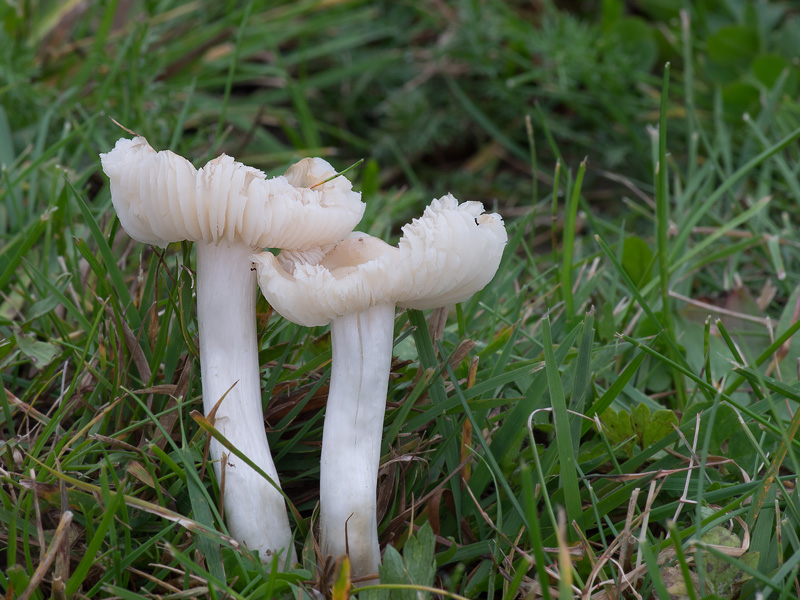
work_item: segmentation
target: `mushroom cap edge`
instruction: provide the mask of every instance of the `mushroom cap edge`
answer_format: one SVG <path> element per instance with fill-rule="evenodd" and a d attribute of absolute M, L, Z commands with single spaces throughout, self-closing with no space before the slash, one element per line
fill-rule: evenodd
<path fill-rule="evenodd" d="M 324 159 L 305 159 L 289 168 L 289 175 L 267 179 L 263 172 L 237 162 L 225 155 L 217 157 L 198 170 L 187 160 L 170 151 L 156 152 L 143 137 L 117 140 L 113 150 L 100 156 L 103 169 L 111 181 L 112 201 L 125 231 L 137 241 L 163 246 L 171 242 L 185 240 L 217 244 L 243 243 L 253 248 L 275 247 L 305 249 L 338 241 L 345 237 L 362 217 L 365 206 L 346 178 L 339 176 L 317 187 L 295 187 L 290 180 L 300 183 L 312 177 L 322 181 L 336 173 Z"/>
<path fill-rule="evenodd" d="M 461 302 L 486 286 L 496 274 L 507 239 L 507 234 L 500 215 L 484 213 L 482 205 L 476 202 L 460 203 L 450 194 L 430 203 L 421 217 L 403 227 L 403 235 L 397 248 L 373 238 L 367 238 L 381 244 L 344 267 L 330 258 L 338 249 L 365 239 L 364 234 L 355 233 L 324 253 L 317 253 L 310 262 L 305 257 L 283 252 L 277 257 L 269 252 L 253 255 L 261 291 L 276 311 L 287 319 L 305 326 L 323 325 L 343 315 L 366 310 L 379 303 L 389 302 L 405 308 L 425 309 Z M 336 264 L 333 269 L 326 268 L 332 262 Z"/>

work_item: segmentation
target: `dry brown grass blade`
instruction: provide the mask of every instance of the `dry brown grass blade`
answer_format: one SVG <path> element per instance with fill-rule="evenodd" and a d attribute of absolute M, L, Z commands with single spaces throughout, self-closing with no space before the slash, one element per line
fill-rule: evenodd
<path fill-rule="evenodd" d="M 754 523 L 758 517 L 762 507 L 767 498 L 769 490 L 776 478 L 788 451 L 789 445 L 795 438 L 800 428 L 800 410 L 796 410 L 785 433 L 781 438 L 780 445 L 775 453 L 759 490 L 755 497 L 751 511 Z"/>
<path fill-rule="evenodd" d="M 176 384 L 167 384 L 175 388 L 168 394 L 169 398 L 165 407 L 167 411 L 159 417 L 159 422 L 162 427 L 154 427 L 151 437 L 159 448 L 163 450 L 167 446 L 168 439 L 164 434 L 165 431 L 167 436 L 171 435 L 173 429 L 179 418 L 179 413 L 177 409 L 178 403 L 177 399 L 184 397 L 187 391 L 192 371 L 192 361 L 187 357 L 183 357 L 180 363 L 178 379 Z"/>
<path fill-rule="evenodd" d="M 383 539 L 390 540 L 394 538 L 398 531 L 402 528 L 406 521 L 412 513 L 412 508 L 405 508 L 400 511 L 398 515 L 391 520 L 383 532 Z M 444 487 L 451 478 L 458 474 L 469 459 L 461 463 L 434 488 L 417 501 L 420 504 L 425 504 L 435 494 Z"/>
<path fill-rule="evenodd" d="M 144 456 L 143 451 L 137 447 L 116 438 L 99 434 L 91 434 L 88 439 L 93 439 L 105 444 L 106 444 L 131 452 Z"/>
<path fill-rule="evenodd" d="M 691 445 L 680 429 L 673 422 L 672 427 L 690 453 L 689 464 L 690 468 L 694 466 L 695 462 L 700 463 L 704 462 L 697 456 L 696 449 L 701 428 L 701 422 L 700 421 L 701 415 L 698 413 L 695 420 L 695 436 Z M 691 476 L 691 472 L 687 472 L 683 490 L 674 514 L 672 520 L 677 522 L 678 517 L 685 503 L 695 503 L 688 498 Z M 671 451 L 670 454 L 673 455 L 678 454 Z M 678 455 L 683 460 L 682 456 Z"/>
<path fill-rule="evenodd" d="M 470 445 L 473 433 L 471 420 L 465 418 L 462 425 L 460 456 L 462 462 L 466 461 L 466 465 L 460 471 L 462 487 L 469 489 L 468 488 L 468 484 L 471 477 L 471 467 L 470 460 L 472 456 L 472 449 Z"/>
<path fill-rule="evenodd" d="M 637 582 L 647 571 L 647 565 L 638 563 L 634 568 L 631 563 L 632 550 L 636 543 L 636 539 L 633 535 L 633 530 L 639 526 L 643 532 L 646 530 L 653 502 L 661 489 L 655 480 L 650 482 L 650 486 L 645 506 L 639 515 L 635 516 L 637 499 L 640 493 L 640 487 L 633 491 L 629 504 L 623 531 L 608 547 L 594 565 L 580 596 L 582 600 L 614 600 L 627 594 L 633 595 L 637 599 L 641 598 L 636 589 Z M 595 582 L 602 566 L 607 563 L 615 565 L 618 575 L 619 582 L 610 580 Z M 669 548 L 659 554 L 659 562 L 664 563 L 674 555 L 674 550 Z M 605 588 L 596 594 L 591 591 L 599 587 Z M 619 549 L 618 558 L 614 560 L 613 555 Z"/>
<path fill-rule="evenodd" d="M 160 394 L 173 396 L 178 386 L 174 384 L 160 384 L 158 385 L 151 386 L 141 389 L 133 390 L 133 393 L 145 395 L 146 394 Z"/>
<path fill-rule="evenodd" d="M 40 550 L 45 548 L 44 532 L 41 517 L 41 513 L 36 485 L 35 484 L 32 488 L 34 499 L 34 505 L 36 518 L 37 536 Z M 30 469 L 31 480 L 35 483 L 36 479 L 36 473 L 34 469 Z"/>
<path fill-rule="evenodd" d="M 613 481 L 622 483 L 647 478 L 651 478 L 655 480 L 662 480 L 672 475 L 698 469 L 699 465 L 694 464 L 693 466 L 670 469 L 663 469 L 655 471 L 644 471 L 639 473 L 617 474 L 593 474 L 592 479 L 600 479 Z M 713 457 L 709 456 L 710 460 L 706 462 L 706 467 L 711 467 L 729 464 L 733 464 L 739 467 L 732 459 L 721 457 Z"/>
<path fill-rule="evenodd" d="M 462 461 L 472 456 L 472 450 L 470 444 L 473 434 L 471 421 L 465 418 L 462 425 L 462 433 L 460 457 Z M 466 389 L 470 388 L 474 385 L 477 375 L 477 370 L 480 357 L 476 356 L 471 361 L 466 384 Z M 471 466 L 469 463 L 461 470 L 462 486 L 467 486 L 471 476 Z M 475 346 L 474 342 L 470 348 L 470 350 Z"/>
<path fill-rule="evenodd" d="M 204 597 L 208 597 L 209 591 L 208 585 L 203 585 L 172 593 L 158 596 L 159 599 L 164 600 L 171 600 L 192 599 Z"/>
<path fill-rule="evenodd" d="M 50 566 L 55 558 L 63 542 L 69 531 L 69 527 L 73 518 L 73 513 L 70 511 L 65 511 L 62 515 L 47 552 L 31 578 L 28 586 L 18 598 L 18 600 L 28 600 L 39 587 Z"/>
<path fill-rule="evenodd" d="M 70 573 L 70 543 L 62 543 L 57 555 L 55 564 L 52 591 L 54 600 L 66 600 L 65 582 L 68 580 Z M 60 510 L 62 515 L 69 511 L 69 504 L 67 487 L 63 480 L 59 480 L 59 492 Z M 56 469 L 59 473 L 63 472 L 61 464 L 56 456 L 54 462 Z"/>
<path fill-rule="evenodd" d="M 557 558 L 559 579 L 567 588 L 572 588 L 573 582 L 572 563 L 569 550 L 569 545 L 567 544 L 566 525 L 566 513 L 563 508 L 559 507 L 558 511 L 557 520 L 558 525 L 555 532 L 559 550 Z"/>
<path fill-rule="evenodd" d="M 220 462 L 221 468 L 219 488 L 220 489 L 218 510 L 220 515 L 220 519 L 224 521 L 225 517 L 224 507 L 225 505 L 224 498 L 225 500 L 226 482 L 226 476 L 228 461 L 228 454 L 222 451 Z"/>
<path fill-rule="evenodd" d="M 48 417 L 20 399 L 11 392 L 11 391 L 4 387 L 5 394 L 10 404 L 11 405 L 20 409 L 24 413 L 44 425 L 46 425 L 51 421 Z"/>
<path fill-rule="evenodd" d="M 476 343 L 470 339 L 466 339 L 461 341 L 452 354 L 449 362 L 452 367 L 455 368 L 463 361 L 476 346 Z"/>
<path fill-rule="evenodd" d="M 631 537 L 636 507 L 636 503 L 640 492 L 640 488 L 635 488 L 630 498 L 624 528 L 621 537 L 619 560 L 623 570 L 630 570 L 630 557 L 634 543 Z"/>
<path fill-rule="evenodd" d="M 203 418 L 208 422 L 209 426 L 213 428 L 215 421 L 215 416 L 219 407 L 228 394 L 238 382 L 238 379 L 230 386 L 214 405 L 209 413 Z M 202 481 L 205 477 L 205 472 L 208 461 L 208 456 L 210 452 L 211 437 L 209 436 L 206 440 L 204 447 L 202 464 L 199 475 L 199 476 Z"/>
<path fill-rule="evenodd" d="M 433 495 L 427 502 L 426 510 L 429 524 L 434 533 L 435 536 L 439 536 L 441 532 L 440 517 L 439 517 L 442 495 L 447 490 L 439 490 L 439 492 Z"/>
<path fill-rule="evenodd" d="M 116 120 L 112 117 L 109 117 L 112 122 L 119 127 L 130 134 L 136 137 L 144 137 L 138 133 L 132 130 L 121 124 Z"/>
<path fill-rule="evenodd" d="M 741 320 L 750 322 L 766 326 L 768 320 L 765 318 L 746 314 L 741 312 L 730 310 L 720 306 L 690 298 L 674 291 L 670 290 L 669 295 L 671 297 L 696 307 L 718 314 Z"/>
<path fill-rule="evenodd" d="M 724 236 L 733 239 L 757 239 L 765 244 L 770 239 L 771 235 L 766 233 L 761 234 L 735 229 L 724 232 Z M 706 236 L 717 233 L 718 228 L 711 226 L 697 226 L 692 229 L 692 233 L 701 236 Z M 800 246 L 797 241 L 781 237 L 776 238 L 780 245 L 787 245 L 796 248 Z"/>
<path fill-rule="evenodd" d="M 103 407 L 93 417 L 85 426 L 72 436 L 64 446 L 59 454 L 59 458 L 60 458 L 73 447 L 77 440 L 83 437 L 92 428 L 99 422 L 104 419 L 107 414 L 117 406 L 122 401 L 123 396 L 117 397 L 117 399 Z"/>
<path fill-rule="evenodd" d="M 122 328 L 125 343 L 132 358 L 143 381 L 148 382 L 152 379 L 152 372 L 142 349 L 137 336 L 132 330 L 125 319 L 119 318 L 115 315 L 111 307 L 106 303 L 105 310 L 109 317 L 117 321 Z"/>
<path fill-rule="evenodd" d="M 664 482 L 663 480 L 659 486 L 655 479 L 650 481 L 647 499 L 646 500 L 644 509 L 642 510 L 641 517 L 642 520 L 640 529 L 639 544 L 647 543 L 646 534 L 653 504 Z M 640 551 L 637 557 L 637 567 L 642 566 L 643 555 Z"/>
<path fill-rule="evenodd" d="M 376 514 L 377 522 L 380 523 L 393 504 L 396 496 L 395 489 L 395 483 L 400 465 L 395 462 L 390 461 L 381 465 L 379 470 L 378 479 L 378 487 L 376 503 Z"/>
<path fill-rule="evenodd" d="M 627 546 L 627 542 L 630 538 L 630 532 L 633 526 L 633 519 L 630 519 L 631 512 L 629 507 L 628 516 L 630 520 L 626 519 L 626 523 L 625 530 L 620 534 L 596 560 L 589 575 L 586 579 L 586 584 L 581 594 L 581 600 L 588 600 L 592 597 L 592 590 L 597 587 L 605 586 L 610 582 L 602 581 L 595 584 L 595 580 L 600 573 L 600 571 L 605 564 L 610 563 L 616 566 L 619 573 L 624 577 L 625 568 L 623 562 L 627 560 L 625 554 L 630 552 Z M 612 559 L 613 553 L 619 551 L 619 560 Z M 617 597 L 607 590 L 604 593 L 610 598 Z M 638 495 L 638 489 L 633 492 Z M 611 583 L 616 584 L 613 580 Z M 615 590 L 618 592 L 622 590 Z"/>
<path fill-rule="evenodd" d="M 311 391 L 317 384 L 316 382 L 293 387 L 293 382 L 283 382 L 275 386 L 265 413 L 265 419 L 270 422 L 279 421 L 288 415 Z M 299 412 L 298 417 L 310 413 L 314 414 L 325 408 L 329 389 L 328 385 L 322 384 L 313 394 Z"/>
<path fill-rule="evenodd" d="M 442 339 L 446 323 L 449 310 L 449 307 L 441 307 L 433 310 L 429 320 L 429 328 L 431 339 L 434 342 Z M 438 357 L 438 346 L 434 344 L 434 349 Z"/>
<path fill-rule="evenodd" d="M 239 542 L 229 536 L 208 527 L 194 520 L 161 506 L 140 499 L 135 497 L 123 494 L 123 500 L 127 506 L 138 509 L 175 523 L 191 532 L 209 536 L 234 549 L 241 548 Z M 98 497 L 102 496 L 102 489 L 98 486 L 93 485 L 59 472 L 38 460 L 31 455 L 29 459 L 58 479 L 78 489 Z M 34 483 L 29 480 L 21 480 L 20 485 L 29 489 Z M 109 491 L 110 496 L 113 497 L 122 492 Z"/>
<path fill-rule="evenodd" d="M 584 533 L 574 520 L 572 525 L 578 536 L 585 550 L 585 554 L 592 566 L 592 573 L 599 573 L 607 561 L 602 556 L 598 557 L 593 550 L 591 543 Z M 606 593 L 613 594 L 612 585 L 607 581 L 602 581 L 599 585 L 604 586 Z M 590 589 L 587 581 L 587 584 L 581 594 L 581 598 L 590 597 Z"/>

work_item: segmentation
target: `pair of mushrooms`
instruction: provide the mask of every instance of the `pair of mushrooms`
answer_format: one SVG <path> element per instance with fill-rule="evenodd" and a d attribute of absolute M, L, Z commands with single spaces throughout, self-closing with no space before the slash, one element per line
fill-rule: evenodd
<path fill-rule="evenodd" d="M 395 307 L 422 309 L 444 306 L 465 300 L 492 280 L 508 237 L 498 214 L 484 214 L 480 202 L 458 203 L 450 194 L 431 203 L 421 217 L 404 226 L 398 248 L 362 233 L 351 233 L 365 211 L 358 192 L 323 159 L 303 159 L 278 178 L 266 179 L 265 174 L 223 155 L 197 170 L 184 158 L 168 151 L 155 152 L 143 137 L 119 140 L 111 152 L 101 155 L 102 165 L 111 182 L 112 200 L 124 230 L 135 240 L 163 247 L 178 240 L 195 241 L 197 255 L 196 288 L 203 401 L 206 415 L 217 405 L 215 428 L 278 483 L 265 432 L 262 409 L 255 316 L 256 278 L 270 305 L 284 317 L 303 326 L 332 325 L 332 373 L 323 432 L 320 491 L 320 535 L 322 554 L 349 554 L 353 578 L 377 574 L 380 559 L 376 515 L 376 491 L 384 413 L 392 350 Z M 229 533 L 268 562 L 279 551 L 292 562 L 296 560 L 285 502 L 279 490 L 235 456 L 226 456 L 224 507 Z M 219 479 L 224 448 L 212 439 L 211 456 Z M 276 256 L 263 250 L 268 247 L 283 250 Z"/>

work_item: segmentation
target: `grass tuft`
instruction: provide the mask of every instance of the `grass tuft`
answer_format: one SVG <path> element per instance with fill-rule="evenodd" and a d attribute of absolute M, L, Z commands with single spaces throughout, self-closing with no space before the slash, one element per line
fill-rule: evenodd
<path fill-rule="evenodd" d="M 553 3 L 411 3 L 317 2 L 182 3 L 16 2 L 0 7 L 0 591 L 8 598 L 77 597 L 381 598 L 723 598 L 798 597 L 800 503 L 795 491 L 799 459 L 800 250 L 797 217 L 800 121 L 797 20 L 789 4 L 732 2 L 652 3 Z M 361 230 L 392 242 L 432 198 L 451 192 L 502 214 L 510 240 L 492 284 L 453 310 L 398 314 L 379 475 L 379 535 L 385 549 L 381 585 L 356 588 L 341 557 L 318 562 L 315 549 L 320 447 L 331 355 L 329 330 L 299 328 L 280 318 L 262 298 L 257 306 L 265 424 L 291 514 L 301 565 L 266 564 L 226 534 L 220 489 L 205 454 L 210 435 L 246 461 L 238 440 L 223 440 L 201 410 L 192 244 L 155 249 L 134 243 L 118 224 L 98 158 L 123 134 L 116 123 L 147 136 L 154 145 L 203 162 L 223 152 L 273 175 L 302 156 L 321 155 L 352 178 L 368 204 Z"/>

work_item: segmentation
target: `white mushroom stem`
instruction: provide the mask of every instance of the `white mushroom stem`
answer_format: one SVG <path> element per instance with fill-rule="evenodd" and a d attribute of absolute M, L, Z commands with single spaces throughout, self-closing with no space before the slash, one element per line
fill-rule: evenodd
<path fill-rule="evenodd" d="M 209 415 L 222 396 L 214 421 L 214 427 L 277 483 L 278 475 L 271 456 L 263 420 L 255 313 L 256 281 L 249 257 L 253 248 L 243 244 L 208 244 L 196 243 L 197 263 L 197 297 L 200 356 L 203 396 L 205 414 Z M 270 562 L 275 552 L 281 551 L 280 565 L 285 564 L 288 551 L 292 563 L 296 561 L 284 498 L 273 485 L 215 440 L 211 440 L 210 452 L 218 482 L 223 482 L 222 458 L 225 453 L 223 498 L 225 517 L 230 534 L 252 550 L 256 550 L 264 561 Z"/>
<path fill-rule="evenodd" d="M 482 204 L 471 202 L 460 204 L 449 194 L 431 203 L 422 216 L 403 227 L 403 235 L 397 247 L 357 232 L 332 247 L 320 247 L 316 253 L 262 253 L 253 257 L 263 295 L 280 314 L 298 324 L 316 326 L 331 323 L 333 351 L 333 369 L 323 435 L 320 495 L 322 553 L 337 556 L 349 551 L 353 578 L 375 575 L 379 562 L 376 511 L 376 489 L 381 436 L 391 357 L 394 306 L 423 310 L 462 302 L 490 282 L 498 268 L 508 236 L 498 214 L 484 214 Z"/>
<path fill-rule="evenodd" d="M 264 173 L 222 154 L 198 170 L 186 159 L 170 151 L 155 151 L 143 137 L 118 140 L 113 150 L 100 156 L 104 171 L 109 177 L 113 204 L 124 229 L 135 240 L 163 247 L 172 242 L 187 240 L 197 242 L 197 289 L 203 395 L 207 415 L 232 387 L 217 411 L 215 425 L 224 436 L 277 482 L 277 474 L 269 453 L 263 422 L 255 322 L 255 282 L 250 259 L 251 252 L 268 247 L 291 249 L 300 256 L 315 254 L 315 249 L 343 240 L 363 215 L 364 205 L 346 177 L 337 176 L 332 166 L 320 158 L 306 158 L 289 168 L 283 176 L 267 179 Z M 224 473 L 224 506 L 230 533 L 270 563 L 277 552 L 295 561 L 284 498 L 270 483 L 234 456 L 228 457 L 222 470 L 223 447 L 212 441 L 212 459 L 220 482 Z"/>
<path fill-rule="evenodd" d="M 385 407 L 392 352 L 395 305 L 386 303 L 334 319 L 331 324 L 332 348 L 332 372 L 323 433 L 320 482 L 320 525 L 323 556 L 330 554 L 334 557 L 349 553 L 354 579 L 374 574 L 376 581 L 380 559 L 376 514 L 377 481 Z"/>

